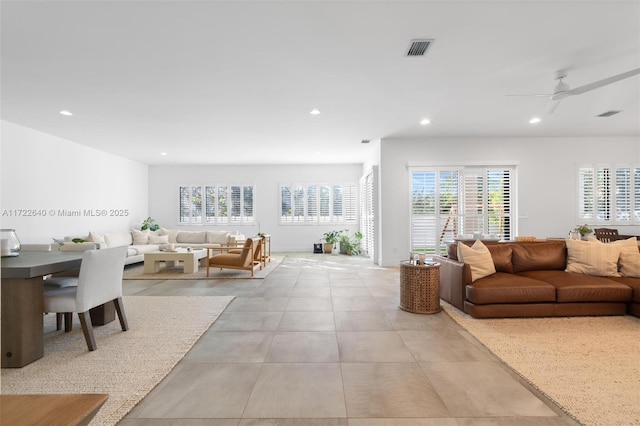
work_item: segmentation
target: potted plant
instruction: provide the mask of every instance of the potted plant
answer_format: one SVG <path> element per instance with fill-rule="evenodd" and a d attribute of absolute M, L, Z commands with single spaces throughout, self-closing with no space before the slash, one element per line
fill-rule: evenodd
<path fill-rule="evenodd" d="M 142 223 L 141 230 L 145 230 L 154 231 L 160 229 L 160 225 L 156 224 L 154 219 L 150 217 L 147 217 Z"/>
<path fill-rule="evenodd" d="M 346 229 L 342 232 L 341 232 L 339 240 L 340 254 L 347 254 L 347 250 L 350 240 L 348 233 L 348 229 Z"/>
<path fill-rule="evenodd" d="M 361 241 L 363 237 L 362 233 L 358 231 L 354 233 L 353 237 L 349 238 L 346 247 L 346 255 L 359 255 L 361 252 Z"/>
<path fill-rule="evenodd" d="M 325 232 L 323 236 L 325 242 L 323 247 L 324 251 L 324 253 L 328 254 L 332 253 L 333 247 L 340 237 L 341 231 L 337 231 L 333 230 L 335 231 Z"/>
<path fill-rule="evenodd" d="M 587 235 L 592 233 L 593 231 L 587 224 L 583 224 L 585 225 L 578 226 L 574 229 L 579 233 L 580 233 L 581 237 L 584 239 Z"/>

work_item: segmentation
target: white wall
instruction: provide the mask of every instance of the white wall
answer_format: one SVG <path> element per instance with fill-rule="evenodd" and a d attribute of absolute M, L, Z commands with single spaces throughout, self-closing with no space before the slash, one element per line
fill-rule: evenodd
<path fill-rule="evenodd" d="M 349 165 L 229 165 L 195 166 L 149 166 L 149 213 L 161 227 L 176 229 L 212 229 L 237 230 L 247 236 L 257 235 L 258 229 L 257 225 L 178 225 L 178 187 L 186 185 L 202 185 L 218 183 L 239 184 L 254 184 L 254 201 L 255 217 L 260 223 L 261 231 L 272 235 L 272 251 L 300 251 L 311 252 L 315 243 L 319 242 L 324 232 L 336 229 L 346 229 L 357 230 L 357 226 L 321 225 L 279 225 L 279 196 L 280 184 L 307 183 L 357 183 L 362 174 L 362 164 Z"/>
<path fill-rule="evenodd" d="M 517 163 L 518 167 L 517 203 L 519 222 L 516 235 L 530 235 L 540 237 L 565 237 L 578 223 L 576 207 L 576 168 L 579 163 L 640 163 L 640 139 L 631 137 L 609 137 L 605 138 L 505 138 L 397 139 L 384 139 L 381 143 L 380 181 L 381 187 L 380 211 L 381 217 L 381 266 L 397 265 L 400 260 L 408 257 L 410 241 L 409 224 L 409 180 L 408 163 L 429 165 Z M 616 226 L 621 233 L 640 234 L 640 227 L 628 227 Z"/>
<path fill-rule="evenodd" d="M 52 237 L 59 238 L 66 236 L 87 236 L 89 231 L 102 232 L 120 231 L 140 226 L 140 222 L 147 216 L 148 198 L 148 169 L 145 165 L 5 121 L 1 121 L 0 161 L 1 165 L 0 220 L 2 228 L 14 228 L 22 243 L 51 243 Z M 79 212 L 79 216 L 63 216 L 61 210 Z M 27 216 L 21 210 L 34 210 L 37 216 Z M 89 210 L 97 215 L 104 209 L 107 215 L 91 216 Z"/>

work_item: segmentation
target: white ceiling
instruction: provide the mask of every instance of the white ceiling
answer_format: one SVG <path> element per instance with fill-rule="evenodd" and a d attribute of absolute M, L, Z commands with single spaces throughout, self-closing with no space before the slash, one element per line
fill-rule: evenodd
<path fill-rule="evenodd" d="M 1 119 L 149 164 L 354 163 L 361 163 L 373 146 L 360 143 L 362 139 L 451 137 L 550 136 L 640 136 L 640 75 L 564 100 L 553 115 L 546 115 L 548 100 L 541 97 L 510 97 L 506 94 L 550 93 L 555 83 L 553 76 L 558 69 L 568 69 L 566 81 L 572 88 L 640 67 L 640 1 L 595 1 L 260 1 L 139 1 L 117 2 L 1 1 Z M 412 38 L 436 39 L 425 57 L 411 58 L 403 56 Z M 593 117 L 612 108 L 623 112 L 609 118 Z M 527 122 L 534 115 L 543 121 L 534 127 Z M 60 109 L 74 112 L 72 118 L 59 115 Z M 428 127 L 418 124 L 426 116 L 432 121 Z M 321 115 L 309 115 L 312 108 L 319 108 Z"/>

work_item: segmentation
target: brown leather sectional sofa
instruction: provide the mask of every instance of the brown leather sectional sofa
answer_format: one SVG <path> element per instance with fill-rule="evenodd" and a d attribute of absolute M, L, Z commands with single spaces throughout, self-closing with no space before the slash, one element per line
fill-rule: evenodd
<path fill-rule="evenodd" d="M 487 244 L 495 265 L 496 273 L 472 282 L 470 267 L 457 260 L 455 243 L 449 247 L 448 257 L 434 256 L 434 260 L 441 263 L 440 272 L 440 294 L 442 299 L 476 318 L 566 316 L 607 315 L 621 315 L 628 314 L 640 316 L 640 278 L 622 277 L 600 277 L 569 272 L 565 272 L 567 261 L 567 248 L 564 240 L 550 240 L 543 242 L 518 242 Z"/>

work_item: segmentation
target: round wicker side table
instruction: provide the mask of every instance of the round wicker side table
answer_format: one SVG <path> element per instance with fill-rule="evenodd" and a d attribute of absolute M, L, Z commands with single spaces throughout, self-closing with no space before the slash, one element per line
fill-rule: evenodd
<path fill-rule="evenodd" d="M 440 312 L 441 308 L 440 303 L 439 289 L 440 285 L 439 263 L 432 265 L 414 265 L 405 260 L 400 263 L 400 303 L 399 307 L 403 310 L 414 313 L 429 314 Z"/>

